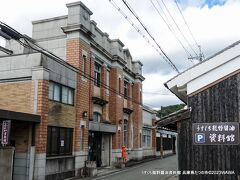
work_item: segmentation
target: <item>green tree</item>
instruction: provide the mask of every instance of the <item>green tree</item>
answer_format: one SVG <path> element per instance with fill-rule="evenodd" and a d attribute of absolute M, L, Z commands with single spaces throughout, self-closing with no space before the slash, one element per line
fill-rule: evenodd
<path fill-rule="evenodd" d="M 176 104 L 178 105 L 163 106 L 162 105 L 160 110 L 158 110 L 157 116 L 161 118 L 162 117 L 166 116 L 183 108 L 184 108 L 185 104 Z"/>

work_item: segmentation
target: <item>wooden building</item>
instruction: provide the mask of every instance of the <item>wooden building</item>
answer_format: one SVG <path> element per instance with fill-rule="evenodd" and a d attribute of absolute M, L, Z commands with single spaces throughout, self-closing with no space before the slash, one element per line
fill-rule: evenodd
<path fill-rule="evenodd" d="M 194 145 L 193 124 L 196 123 L 215 123 L 240 122 L 240 40 L 212 56 L 178 75 L 165 83 L 165 86 L 187 105 L 188 108 L 175 113 L 161 119 L 158 123 L 163 126 L 177 126 L 178 132 L 178 159 L 179 171 L 181 171 L 180 180 L 236 180 L 240 178 L 240 145 Z"/>

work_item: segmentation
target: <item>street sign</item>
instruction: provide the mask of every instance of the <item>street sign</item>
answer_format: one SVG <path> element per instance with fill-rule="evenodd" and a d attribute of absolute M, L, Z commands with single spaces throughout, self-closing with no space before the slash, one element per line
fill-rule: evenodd
<path fill-rule="evenodd" d="M 193 131 L 193 144 L 196 145 L 238 145 L 239 143 L 239 123 L 235 122 L 223 122 L 219 123 L 193 123 L 192 129 Z"/>
<path fill-rule="evenodd" d="M 11 125 L 11 121 L 9 120 L 5 120 L 7 121 L 2 121 L 2 132 L 1 137 L 2 141 L 1 139 L 1 144 L 4 146 L 8 144 L 9 144 L 9 140 Z"/>

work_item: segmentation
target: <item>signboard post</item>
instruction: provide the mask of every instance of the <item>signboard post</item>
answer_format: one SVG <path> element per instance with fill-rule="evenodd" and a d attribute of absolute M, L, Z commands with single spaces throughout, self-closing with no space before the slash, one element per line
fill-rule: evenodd
<path fill-rule="evenodd" d="M 238 145 L 239 143 L 239 123 L 235 122 L 223 122 L 219 123 L 193 123 L 192 129 L 193 131 L 193 141 L 194 145 Z"/>
<path fill-rule="evenodd" d="M 2 139 L 1 143 L 3 146 L 7 146 L 5 145 L 9 144 L 9 140 L 11 125 L 11 120 L 6 120 L 2 122 L 2 130 L 1 139 Z"/>

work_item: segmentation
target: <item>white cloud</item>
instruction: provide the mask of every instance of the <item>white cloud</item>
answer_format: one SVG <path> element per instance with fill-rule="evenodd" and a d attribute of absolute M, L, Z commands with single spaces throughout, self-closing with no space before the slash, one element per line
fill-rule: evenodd
<path fill-rule="evenodd" d="M 240 9 L 240 0 L 228 0 L 223 6 L 215 6 L 211 8 L 204 4 L 203 0 L 192 1 L 186 0 L 182 5 L 184 9 L 183 13 L 195 37 L 201 46 L 206 57 L 211 55 L 211 54 L 240 39 L 240 26 L 238 22 Z M 151 68 L 155 59 L 158 71 L 148 72 L 143 75 L 147 78 L 144 83 L 144 91 L 164 91 L 163 83 L 169 79 L 175 74 L 170 67 L 162 59 L 143 39 L 133 28 L 109 2 L 109 0 L 95 1 L 97 0 L 82 0 L 93 13 L 92 19 L 96 21 L 100 29 L 110 35 L 110 38 L 119 38 L 130 50 L 133 58 L 142 60 L 147 68 L 149 59 L 152 59 L 151 64 Z M 31 21 L 56 16 L 67 14 L 66 3 L 71 2 L 70 0 L 53 0 L 49 1 L 45 0 L 39 1 L 25 0 L 21 1 L 15 0 L 1 1 L 0 12 L 0 20 L 15 28 L 22 33 L 31 35 Z M 160 18 L 151 5 L 149 1 L 141 1 L 133 0 L 129 2 L 138 14 L 159 43 L 173 61 L 183 69 L 192 65 L 187 61 L 187 57 L 181 47 Z M 179 100 L 173 96 L 148 95 L 144 95 L 144 101 L 150 104 L 159 105 L 179 103 Z M 185 35 L 189 40 L 191 44 L 194 44 L 181 17 L 172 1 L 165 1 L 172 14 L 176 19 Z M 127 12 L 121 1 L 115 0 L 123 9 Z M 133 19 L 139 27 L 139 23 Z M 170 71 L 164 71 L 167 67 Z M 179 34 L 179 38 L 183 39 Z M 129 17 L 132 17 L 129 12 Z"/>

